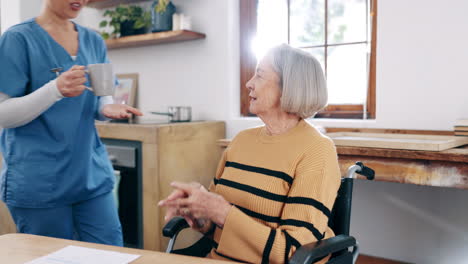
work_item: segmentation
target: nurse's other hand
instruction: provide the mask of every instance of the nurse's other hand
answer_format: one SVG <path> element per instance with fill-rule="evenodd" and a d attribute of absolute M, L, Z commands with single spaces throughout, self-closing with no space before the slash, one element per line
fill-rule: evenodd
<path fill-rule="evenodd" d="M 122 104 L 107 104 L 102 107 L 102 113 L 105 117 L 113 119 L 121 119 L 130 118 L 133 114 L 138 116 L 142 116 L 143 115 L 138 109 Z"/>
<path fill-rule="evenodd" d="M 86 83 L 85 67 L 83 66 L 75 65 L 67 71 L 63 73 L 57 78 L 56 83 L 58 89 L 63 96 L 68 97 L 75 97 L 81 95 L 86 88 L 84 84 Z"/>

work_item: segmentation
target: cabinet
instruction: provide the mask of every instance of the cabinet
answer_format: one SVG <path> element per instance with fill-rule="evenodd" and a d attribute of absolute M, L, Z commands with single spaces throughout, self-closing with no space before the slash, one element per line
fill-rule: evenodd
<path fill-rule="evenodd" d="M 217 145 L 216 141 L 225 137 L 225 123 L 218 121 L 208 121 L 204 122 L 192 122 L 161 124 L 139 124 L 101 123 L 97 124 L 98 131 L 101 138 L 108 139 L 139 141 L 142 147 L 142 175 L 143 185 L 142 189 L 143 215 L 143 249 L 164 251 L 168 240 L 162 236 L 162 228 L 164 224 L 164 218 L 165 210 L 158 207 L 158 202 L 168 196 L 173 191 L 169 184 L 173 181 L 179 181 L 186 182 L 197 181 L 208 187 L 215 174 L 222 151 Z M 195 239 L 195 234 L 190 238 L 184 234 L 183 238 L 188 244 Z"/>

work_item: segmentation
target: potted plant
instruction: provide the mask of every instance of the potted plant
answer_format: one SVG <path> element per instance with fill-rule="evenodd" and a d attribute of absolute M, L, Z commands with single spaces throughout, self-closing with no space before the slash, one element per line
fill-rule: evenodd
<path fill-rule="evenodd" d="M 152 19 L 152 32 L 168 31 L 172 30 L 172 15 L 176 12 L 176 8 L 170 0 L 155 0 L 152 5 L 151 13 Z"/>
<path fill-rule="evenodd" d="M 142 34 L 146 33 L 151 25 L 151 12 L 145 11 L 141 6 L 131 5 L 128 6 L 124 5 L 119 5 L 113 10 L 106 10 L 103 17 L 109 17 L 111 21 L 105 20 L 101 21 L 100 26 L 102 28 L 110 25 L 113 29 L 112 33 L 102 32 L 101 36 L 102 35 L 104 39 L 108 39 L 110 37 L 115 38 L 120 36 L 121 37 L 132 35 Z"/>

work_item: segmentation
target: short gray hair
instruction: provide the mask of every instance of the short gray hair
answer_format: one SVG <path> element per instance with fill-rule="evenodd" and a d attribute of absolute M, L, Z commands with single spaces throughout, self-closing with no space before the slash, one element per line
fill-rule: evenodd
<path fill-rule="evenodd" d="M 285 111 L 289 113 L 295 114 L 302 118 L 306 118 L 314 116 L 318 111 L 322 109 L 327 105 L 328 97 L 326 82 L 321 66 L 317 59 L 310 54 L 299 49 L 290 46 L 285 43 L 275 47 L 270 50 L 273 60 L 273 68 L 280 78 L 280 85 L 282 94 L 281 99 L 281 108 Z"/>

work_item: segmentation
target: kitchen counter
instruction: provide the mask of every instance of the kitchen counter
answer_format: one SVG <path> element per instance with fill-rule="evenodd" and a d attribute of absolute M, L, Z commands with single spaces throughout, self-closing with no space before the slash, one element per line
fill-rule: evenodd
<path fill-rule="evenodd" d="M 468 145 L 441 151 L 429 151 L 407 150 L 361 147 L 337 146 L 337 151 L 342 175 L 346 174 L 347 168 L 357 161 L 361 161 L 367 166 L 373 168 L 376 172 L 376 176 L 375 180 L 382 181 L 430 186 L 447 187 L 463 189 L 468 189 Z M 218 141 L 218 145 L 222 147 L 227 147 L 230 141 L 229 139 L 223 139 Z"/>
<path fill-rule="evenodd" d="M 162 227 L 164 223 L 164 210 L 158 207 L 157 203 L 169 195 L 172 190 L 169 184 L 173 181 L 181 181 L 185 182 L 196 181 L 208 186 L 215 174 L 217 165 L 221 156 L 221 150 L 216 144 L 216 140 L 225 137 L 225 123 L 218 121 L 207 121 L 203 122 L 192 122 L 148 124 L 102 123 L 96 123 L 97 130 L 101 138 L 123 140 L 139 141 L 142 145 L 143 219 L 143 239 L 144 249 L 160 251 L 165 250 L 168 240 L 162 236 Z"/>
<path fill-rule="evenodd" d="M 156 203 L 168 196 L 172 189 L 169 185 L 174 180 L 187 182 L 196 181 L 208 186 L 214 176 L 222 151 L 216 144 L 216 140 L 225 137 L 225 123 L 218 121 L 208 121 L 204 122 L 163 123 L 155 124 L 139 124 L 109 123 L 99 122 L 95 124 L 101 138 L 142 142 L 142 163 L 143 236 L 144 249 L 160 251 L 165 250 L 167 243 L 167 238 L 162 237 L 162 227 L 164 223 L 164 210 L 158 207 Z M 0 234 L 15 233 L 16 229 L 9 212 L 4 203 L 0 201 Z M 196 237 L 192 234 L 184 234 L 181 240 L 182 244 L 188 246 Z"/>

